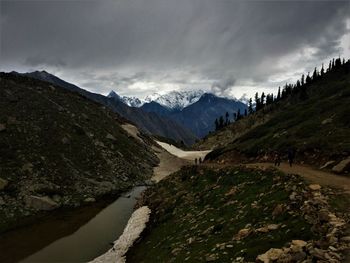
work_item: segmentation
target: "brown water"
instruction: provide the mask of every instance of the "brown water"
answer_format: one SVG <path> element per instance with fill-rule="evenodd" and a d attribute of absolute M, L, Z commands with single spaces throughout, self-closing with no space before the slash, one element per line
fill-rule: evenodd
<path fill-rule="evenodd" d="M 36 224 L 6 233 L 0 237 L 0 262 L 33 262 L 37 263 L 42 262 L 85 262 L 91 260 L 107 251 L 112 246 L 111 242 L 115 241 L 122 233 L 125 226 L 133 211 L 136 199 L 146 187 L 135 187 L 132 191 L 120 197 L 112 203 L 106 206 L 106 202 L 97 203 L 90 206 L 71 211 L 61 212 L 56 212 Z"/>

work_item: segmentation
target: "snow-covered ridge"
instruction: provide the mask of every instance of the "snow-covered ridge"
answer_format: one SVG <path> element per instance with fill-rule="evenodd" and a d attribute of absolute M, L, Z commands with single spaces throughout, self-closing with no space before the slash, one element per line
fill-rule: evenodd
<path fill-rule="evenodd" d="M 178 109 L 180 110 L 198 101 L 205 91 L 199 90 L 195 90 L 193 91 L 173 91 L 163 95 L 156 93 L 147 96 L 144 100 L 134 97 L 121 96 L 116 93 L 117 92 L 111 91 L 108 95 L 109 98 L 115 98 L 121 101 L 130 106 L 135 107 L 141 107 L 143 104 L 151 102 L 156 102 L 165 107 L 172 109 Z"/>
<path fill-rule="evenodd" d="M 145 102 L 140 100 L 140 99 L 136 97 L 132 97 L 122 96 L 119 95 L 114 91 L 113 90 L 106 96 L 110 98 L 115 98 L 123 102 L 129 106 L 134 107 L 141 107 Z"/>
<path fill-rule="evenodd" d="M 145 100 L 147 102 L 151 102 L 153 101 L 158 103 L 168 108 L 173 109 L 178 109 L 180 110 L 198 101 L 200 98 L 204 93 L 204 91 L 200 90 L 194 90 L 192 91 L 173 91 L 166 94 L 162 95 L 155 93 L 151 95 L 146 97 Z"/>

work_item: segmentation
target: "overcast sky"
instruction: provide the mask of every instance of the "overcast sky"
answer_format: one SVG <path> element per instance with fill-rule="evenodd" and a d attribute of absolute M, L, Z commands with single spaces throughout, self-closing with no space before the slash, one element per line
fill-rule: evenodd
<path fill-rule="evenodd" d="M 95 92 L 106 94 L 112 89 L 121 94 L 141 97 L 156 92 L 164 93 L 168 91 L 197 89 L 210 90 L 219 95 L 231 95 L 239 98 L 245 93 L 251 96 L 257 91 L 275 92 L 278 86 L 295 79 L 305 72 L 313 70 L 314 66 L 320 66 L 322 62 L 328 63 L 329 58 L 343 56 L 350 59 L 350 1 L 247 1 L 225 0 L 95 0 L 32 1 L 28 0 L 14 1 L 0 1 L 1 26 L 0 71 L 24 71 L 45 70 L 79 86 Z"/>

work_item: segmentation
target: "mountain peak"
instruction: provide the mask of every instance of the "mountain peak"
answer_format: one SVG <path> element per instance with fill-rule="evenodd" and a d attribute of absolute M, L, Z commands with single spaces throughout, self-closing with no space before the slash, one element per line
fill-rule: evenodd
<path fill-rule="evenodd" d="M 148 102 L 154 101 L 167 108 L 177 110 L 181 110 L 186 107 L 198 101 L 200 98 L 204 93 L 204 91 L 200 90 L 195 90 L 191 91 L 172 91 L 166 94 L 162 95 L 155 93 L 145 98 L 145 101 Z"/>

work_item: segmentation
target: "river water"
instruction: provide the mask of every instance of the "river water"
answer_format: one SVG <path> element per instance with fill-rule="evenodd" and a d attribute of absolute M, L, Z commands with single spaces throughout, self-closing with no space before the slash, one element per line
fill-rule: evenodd
<path fill-rule="evenodd" d="M 6 233 L 0 237 L 0 262 L 33 262 L 37 263 L 42 262 L 84 262 L 89 261 L 102 254 L 112 247 L 111 242 L 115 241 L 122 233 L 132 213 L 137 198 L 146 187 L 135 187 L 129 192 L 124 194 L 112 203 L 106 206 L 106 203 L 98 203 L 72 211 L 57 213 L 31 226 L 26 227 Z"/>

